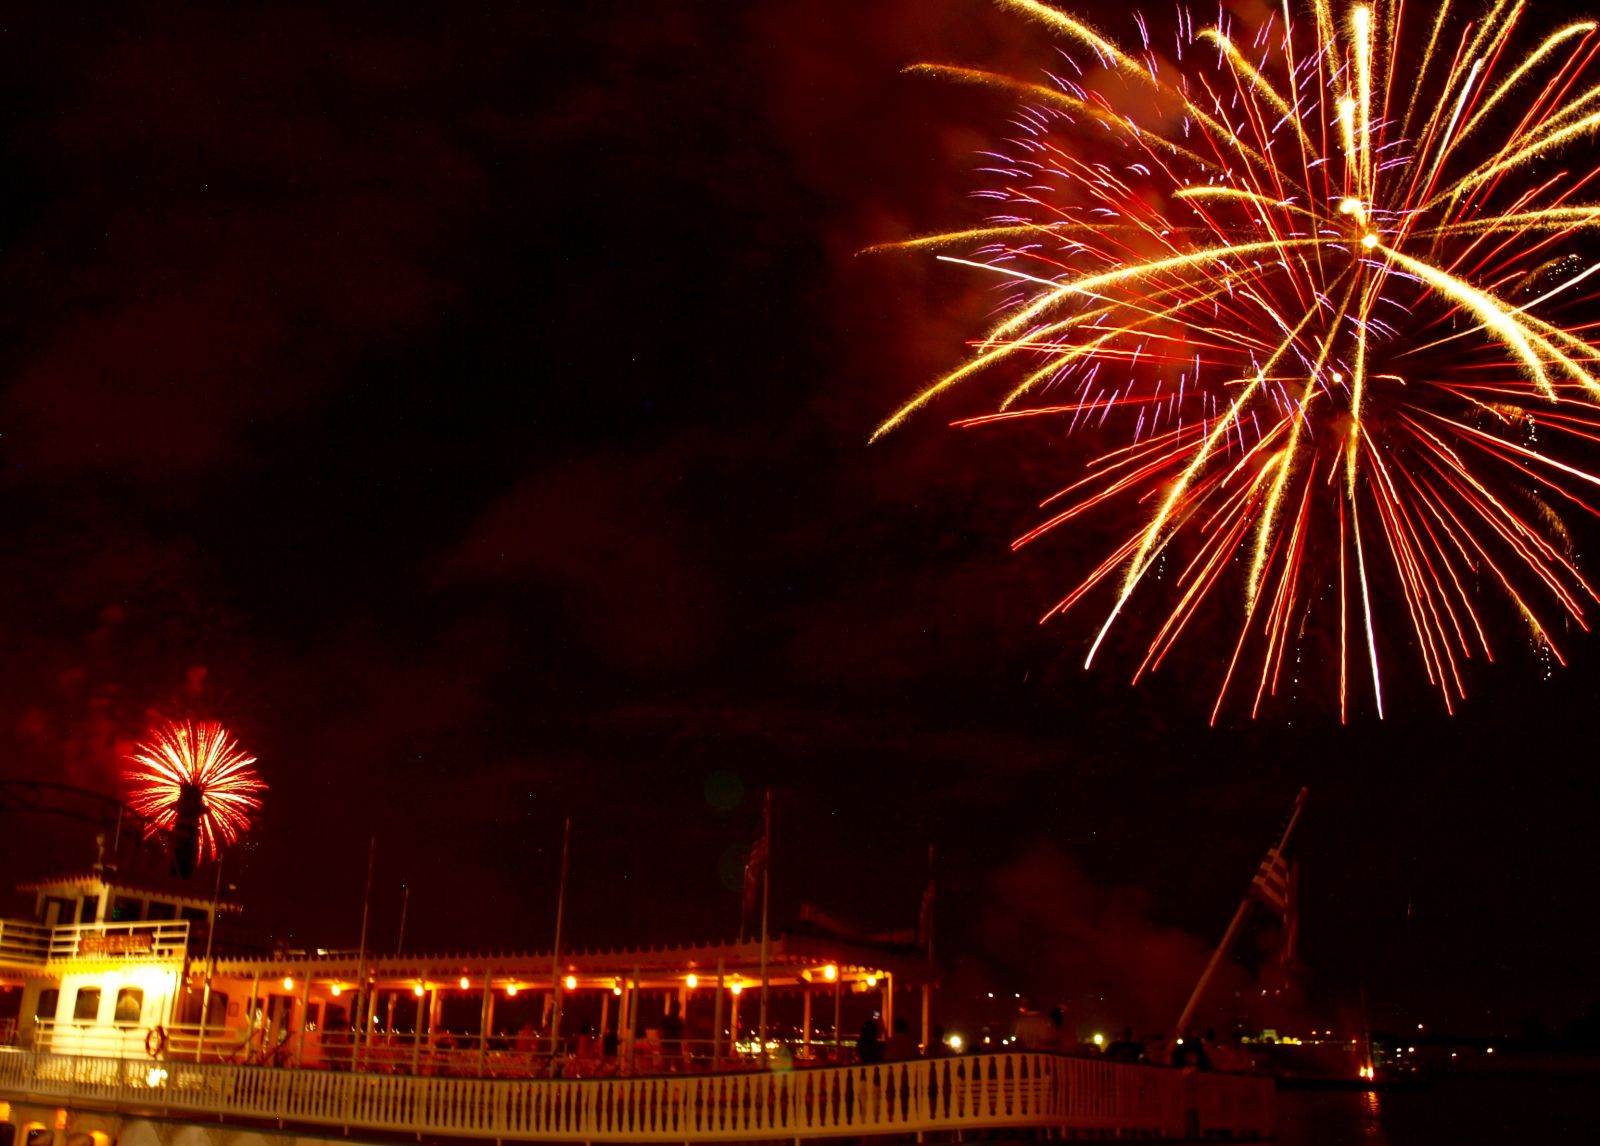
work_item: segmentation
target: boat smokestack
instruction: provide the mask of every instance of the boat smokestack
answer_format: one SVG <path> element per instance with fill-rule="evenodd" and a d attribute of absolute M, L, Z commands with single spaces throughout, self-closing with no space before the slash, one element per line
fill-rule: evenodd
<path fill-rule="evenodd" d="M 171 871 L 175 876 L 185 879 L 192 877 L 197 865 L 200 847 L 200 824 L 204 809 L 202 791 L 197 785 L 182 785 L 177 802 L 176 816 L 171 835 L 172 843 Z"/>

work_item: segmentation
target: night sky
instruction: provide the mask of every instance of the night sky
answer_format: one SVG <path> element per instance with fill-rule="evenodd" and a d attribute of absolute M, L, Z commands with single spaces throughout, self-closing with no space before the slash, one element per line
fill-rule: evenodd
<path fill-rule="evenodd" d="M 761 790 L 775 790 L 774 895 L 780 920 L 806 901 L 875 929 L 914 925 L 930 842 L 937 848 L 939 942 L 958 998 L 991 988 L 1154 1029 L 1171 1020 L 1302 783 L 1313 790 L 1303 823 L 1305 1015 L 1332 1020 L 1366 994 L 1375 1022 L 1518 1032 L 1529 1016 L 1558 1028 L 1592 1003 L 1599 931 L 1592 717 L 1600 697 L 1600 644 L 1573 631 L 1570 667 L 1552 672 L 1510 632 L 1495 666 L 1475 665 L 1464 710 L 1446 719 L 1396 635 L 1386 721 L 1363 709 L 1345 729 L 1323 694 L 1289 695 L 1268 720 L 1207 723 L 1220 644 L 1203 632 L 1153 680 L 1130 689 L 1131 649 L 1082 671 L 1095 616 L 1036 624 L 1103 538 L 1068 535 L 1014 557 L 1008 547 L 1081 457 L 1059 437 L 947 428 L 951 406 L 869 447 L 870 431 L 913 390 L 958 359 L 995 299 L 968 275 L 921 257 L 858 255 L 868 244 L 977 221 L 975 153 L 1004 129 L 1005 104 L 899 73 L 924 58 L 1028 71 L 1051 60 L 1043 36 L 977 0 L 634 3 L 291 7 L 245 16 L 157 3 L 97 13 L 66 4 L 13 11 L 0 32 L 0 379 L 0 707 L 5 775 L 118 790 L 121 755 L 156 714 L 214 713 L 239 730 L 271 788 L 255 832 L 229 863 L 250 927 L 314 946 L 356 944 L 369 837 L 378 835 L 373 941 L 392 947 L 403 883 L 412 887 L 408 948 L 548 948 L 563 814 L 575 819 L 567 940 L 577 947 L 729 937 L 737 927 L 739 863 L 759 829 Z M 6 882 L 93 858 L 88 831 L 64 820 L 5 819 Z M 1221 991 L 1250 993 L 1256 969 L 1239 965 Z M 1262 963 L 1272 935 L 1247 940 L 1244 963 Z"/>

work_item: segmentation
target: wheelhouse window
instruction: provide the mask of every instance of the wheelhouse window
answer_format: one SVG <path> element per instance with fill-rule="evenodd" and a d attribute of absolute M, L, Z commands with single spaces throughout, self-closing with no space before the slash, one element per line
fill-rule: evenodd
<path fill-rule="evenodd" d="M 44 925 L 52 927 L 72 923 L 77 904 L 74 900 L 60 897 L 45 897 L 43 905 L 43 913 L 40 918 Z"/>
<path fill-rule="evenodd" d="M 141 1018 L 144 996 L 143 990 L 135 987 L 124 987 L 118 990 L 114 1015 L 114 1022 L 119 1025 L 137 1025 Z"/>
<path fill-rule="evenodd" d="M 34 1016 L 35 1020 L 55 1021 L 59 1004 L 59 990 L 55 988 L 48 988 L 40 991 Z"/>
<path fill-rule="evenodd" d="M 111 907 L 110 920 L 116 922 L 130 922 L 140 920 L 142 903 L 137 899 L 128 897 L 118 896 L 113 898 Z"/>
<path fill-rule="evenodd" d="M 74 1005 L 74 1021 L 91 1023 L 98 1020 L 101 996 L 101 990 L 96 987 L 84 987 L 77 990 Z"/>
<path fill-rule="evenodd" d="M 179 918 L 188 922 L 189 926 L 189 941 L 191 945 L 203 946 L 210 925 L 208 912 L 203 908 L 181 907 L 179 913 Z"/>

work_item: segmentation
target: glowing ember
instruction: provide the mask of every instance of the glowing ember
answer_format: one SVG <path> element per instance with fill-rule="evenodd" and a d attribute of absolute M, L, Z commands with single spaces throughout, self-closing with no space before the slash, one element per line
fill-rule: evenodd
<path fill-rule="evenodd" d="M 880 436 L 956 385 L 1003 378 L 998 410 L 960 426 L 1036 417 L 1090 442 L 1085 470 L 1044 502 L 1053 515 L 1014 543 L 1018 547 L 1099 512 L 1121 538 L 1045 616 L 1093 600 L 1106 610 L 1084 660 L 1092 663 L 1114 622 L 1146 630 L 1132 680 L 1158 669 L 1183 634 L 1199 630 L 1220 678 L 1212 720 L 1234 688 L 1257 714 L 1265 698 L 1318 679 L 1338 691 L 1341 719 L 1358 688 L 1383 715 L 1381 662 L 1411 654 L 1448 710 L 1465 692 L 1465 661 L 1493 657 L 1486 605 L 1516 619 L 1542 660 L 1562 662 L 1554 638 L 1600 598 L 1580 568 L 1562 513 L 1596 514 L 1592 457 L 1600 426 L 1593 259 L 1577 241 L 1600 226 L 1592 138 L 1600 122 L 1596 24 L 1587 21 L 1529 38 L 1528 5 L 1501 0 L 1484 17 L 1456 20 L 1447 2 L 1405 21 L 1400 3 L 1335 11 L 1328 0 L 1313 0 L 1308 30 L 1293 23 L 1291 4 L 1249 26 L 1225 12 L 1211 28 L 1180 8 L 1177 28 L 1159 33 L 1136 17 L 1140 43 L 1128 50 L 1062 12 L 1031 0 L 997 0 L 1058 36 L 1066 62 L 1045 84 L 938 64 L 912 70 L 1021 96 L 1012 142 L 986 155 L 994 214 L 986 226 L 893 244 L 994 275 L 1003 286 L 996 320 L 967 362 L 927 387 L 879 427 Z M 1408 626 L 1381 642 L 1378 618 L 1391 612 Z M 1236 616 L 1217 618 L 1213 601 L 1238 600 Z M 1402 22 L 1422 51 L 1400 53 Z"/>
<path fill-rule="evenodd" d="M 151 832 L 166 831 L 182 837 L 186 830 L 195 834 L 194 844 L 201 853 L 214 859 L 222 846 L 231 844 L 250 826 L 250 815 L 262 806 L 258 795 L 268 787 L 253 769 L 256 758 L 247 754 L 221 724 L 213 722 L 168 722 L 153 731 L 148 741 L 135 746 L 127 776 L 130 806 L 148 820 Z"/>

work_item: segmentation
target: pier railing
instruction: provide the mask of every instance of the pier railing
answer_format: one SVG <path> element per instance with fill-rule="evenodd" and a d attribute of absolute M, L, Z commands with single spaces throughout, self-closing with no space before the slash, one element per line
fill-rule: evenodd
<path fill-rule="evenodd" d="M 0 1050 L 0 1095 L 108 1107 L 129 1114 L 218 1116 L 277 1124 L 485 1138 L 596 1142 L 678 1142 L 795 1139 L 1008 1128 L 1115 1132 L 1149 1137 L 1263 1139 L 1272 1133 L 1272 1085 L 1268 1078 L 1152 1067 L 1034 1053 L 992 1054 L 801 1070 L 577 1080 L 517 1080 L 362 1074 L 146 1059 L 115 1059 Z"/>

